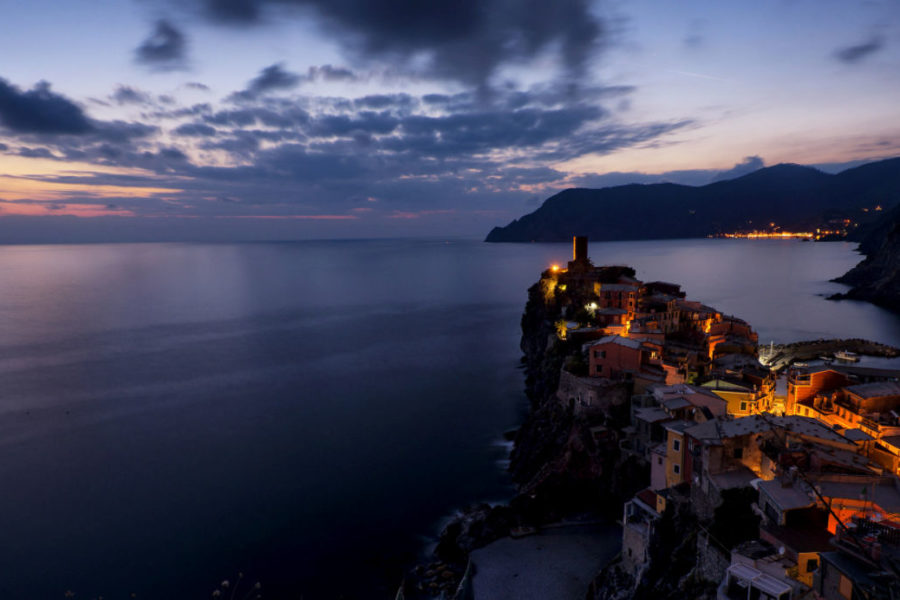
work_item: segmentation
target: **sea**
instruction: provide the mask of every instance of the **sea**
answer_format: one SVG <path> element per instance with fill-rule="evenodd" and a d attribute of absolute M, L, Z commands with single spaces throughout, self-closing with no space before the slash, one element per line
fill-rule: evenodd
<path fill-rule="evenodd" d="M 473 502 L 503 502 L 513 491 L 504 469 L 509 449 L 502 435 L 520 423 L 527 409 L 520 366 L 520 321 L 528 289 L 549 265 L 569 260 L 570 244 L 488 244 L 467 238 L 216 244 L 0 245 L 0 599 L 18 600 L 78 598 L 204 599 L 227 579 L 240 599 L 259 581 L 263 598 L 392 598 L 407 566 L 429 548 L 446 519 Z M 835 337 L 860 337 L 900 346 L 900 317 L 863 302 L 825 300 L 846 287 L 829 282 L 861 260 L 852 243 L 701 239 L 591 244 L 593 263 L 631 265 L 640 279 L 679 282 L 690 297 L 750 321 L 764 343 Z"/>

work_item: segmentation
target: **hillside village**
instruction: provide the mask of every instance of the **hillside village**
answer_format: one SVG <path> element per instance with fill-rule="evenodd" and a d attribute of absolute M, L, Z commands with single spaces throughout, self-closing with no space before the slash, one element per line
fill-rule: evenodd
<path fill-rule="evenodd" d="M 802 598 L 847 599 L 900 597 L 900 379 L 900 372 L 839 363 L 792 367 L 776 372 L 758 360 L 758 336 L 747 322 L 687 298 L 678 285 L 666 282 L 640 282 L 628 266 L 593 266 L 587 256 L 587 239 L 575 238 L 573 258 L 565 268 L 555 266 L 543 273 L 540 285 L 544 303 L 558 316 L 548 343 L 579 349 L 566 355 L 554 396 L 557 402 L 578 419 L 588 423 L 595 446 L 649 467 L 647 485 L 624 503 L 621 559 L 597 578 L 596 597 L 610 597 L 611 588 L 630 593 L 658 578 L 661 566 L 653 562 L 673 526 L 664 519 L 695 523 L 694 566 L 688 577 L 715 587 L 717 598 L 792 600 Z"/>

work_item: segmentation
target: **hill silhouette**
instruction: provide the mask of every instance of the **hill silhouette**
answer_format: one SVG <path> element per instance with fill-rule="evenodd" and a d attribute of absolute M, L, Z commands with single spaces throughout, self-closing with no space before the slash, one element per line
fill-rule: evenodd
<path fill-rule="evenodd" d="M 812 167 L 790 164 L 781 164 L 761 169 L 737 178 L 701 186 L 691 186 L 668 183 L 627 185 L 597 189 L 574 188 L 565 190 L 547 199 L 540 208 L 502 227 L 494 227 L 485 240 L 489 242 L 558 242 L 570 240 L 573 233 L 586 235 L 593 240 L 623 240 L 701 237 L 740 230 L 765 229 L 772 221 L 785 230 L 808 231 L 825 226 L 830 219 L 849 218 L 860 224 L 859 232 L 865 231 L 878 215 L 873 209 L 878 204 L 886 210 L 900 203 L 900 158 L 893 158 L 856 167 L 837 174 L 827 174 Z"/>

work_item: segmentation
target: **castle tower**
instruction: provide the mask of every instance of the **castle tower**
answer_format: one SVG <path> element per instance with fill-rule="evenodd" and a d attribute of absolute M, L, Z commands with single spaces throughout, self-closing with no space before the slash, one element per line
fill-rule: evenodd
<path fill-rule="evenodd" d="M 580 263 L 585 263 L 589 262 L 588 257 L 588 238 L 585 236 L 574 236 L 573 241 L 573 262 Z"/>

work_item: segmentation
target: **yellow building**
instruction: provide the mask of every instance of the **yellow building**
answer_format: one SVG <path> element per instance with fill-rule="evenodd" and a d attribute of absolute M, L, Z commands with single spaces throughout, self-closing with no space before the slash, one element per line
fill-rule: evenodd
<path fill-rule="evenodd" d="M 685 463 L 684 460 L 685 453 L 684 430 L 697 424 L 689 421 L 679 420 L 666 423 L 664 426 L 667 432 L 666 451 L 666 487 L 672 487 L 685 481 L 684 474 Z"/>

